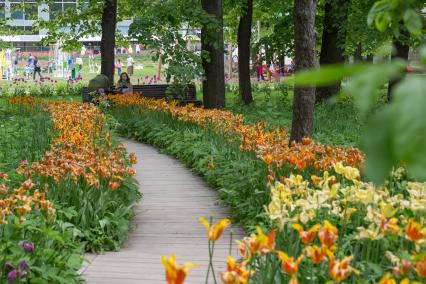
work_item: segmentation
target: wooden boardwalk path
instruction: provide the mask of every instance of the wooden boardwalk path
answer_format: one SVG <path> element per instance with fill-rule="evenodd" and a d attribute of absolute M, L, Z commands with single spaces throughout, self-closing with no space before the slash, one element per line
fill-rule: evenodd
<path fill-rule="evenodd" d="M 134 167 L 137 173 L 136 178 L 140 184 L 140 188 L 143 195 L 141 202 L 136 206 L 136 215 L 133 221 L 134 228 L 129 238 L 120 251 L 116 252 L 110 252 L 100 255 L 87 255 L 90 262 L 83 270 L 83 278 L 89 283 L 117 283 L 121 284 L 144 283 L 148 284 L 165 283 L 165 272 L 160 260 L 161 255 L 169 256 L 176 253 L 179 266 L 185 262 L 194 262 L 201 266 L 192 270 L 185 283 L 203 284 L 205 280 L 208 258 L 207 241 L 205 229 L 198 219 L 202 217 L 209 219 L 211 215 L 215 222 L 219 219 L 229 216 L 228 210 L 218 204 L 218 199 L 215 191 L 207 187 L 200 177 L 196 176 L 176 160 L 160 153 L 152 147 L 132 141 L 124 140 L 128 152 L 133 152 L 137 155 L 138 163 Z M 241 239 L 244 233 L 241 229 L 233 227 L 228 229 L 215 246 L 215 268 L 217 272 L 224 271 L 226 267 L 226 258 L 229 252 L 230 236 L 230 231 L 233 230 L 233 239 Z M 233 255 L 237 257 L 237 248 L 233 240 Z"/>

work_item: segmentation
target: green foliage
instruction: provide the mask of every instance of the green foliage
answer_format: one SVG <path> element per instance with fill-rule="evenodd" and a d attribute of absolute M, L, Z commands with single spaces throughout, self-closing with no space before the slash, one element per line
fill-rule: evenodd
<path fill-rule="evenodd" d="M 154 58 L 156 60 L 160 59 L 165 66 L 165 72 L 168 81 L 172 82 L 174 90 L 179 90 L 182 92 L 184 87 L 195 79 L 202 77 L 201 54 L 188 49 L 188 45 L 199 44 L 198 37 L 195 31 L 200 28 L 203 24 L 207 25 L 213 29 L 217 26 L 217 21 L 202 10 L 199 2 L 191 0 L 176 0 L 172 1 L 157 1 L 141 2 L 135 3 L 135 18 L 129 29 L 129 36 L 138 40 L 139 42 L 156 51 Z M 208 40 L 212 39 L 214 35 L 207 35 Z M 185 29 L 184 33 L 181 29 Z"/>
<path fill-rule="evenodd" d="M 8 224 L 0 224 L 0 283 L 6 283 L 5 279 L 7 274 L 25 262 L 29 269 L 18 281 L 32 283 L 75 283 L 80 282 L 78 271 L 83 260 L 81 255 L 82 249 L 81 245 L 75 241 L 73 235 L 74 225 L 63 226 L 61 221 L 56 222 L 40 211 L 34 210 L 26 216 L 26 221 L 20 223 L 17 217 L 8 217 Z M 22 160 L 26 160 L 30 162 L 39 160 L 50 144 L 52 133 L 50 117 L 42 108 L 38 107 L 31 109 L 18 105 L 11 105 L 0 99 L 0 172 L 9 174 L 9 181 L 4 181 L 0 179 L 0 183 L 12 188 L 17 187 L 23 181 L 23 177 L 17 174 L 15 170 Z M 24 242 L 33 248 L 31 252 L 25 251 L 23 247 Z M 3 193 L 0 193 L 0 200 L 3 201 Z M 62 208 L 57 208 L 57 213 L 61 212 Z"/>
<path fill-rule="evenodd" d="M 44 215 L 39 213 L 30 213 L 25 222 L 20 224 L 18 220 L 9 220 L 9 224 L 5 225 L 0 225 L 0 253 L 2 256 L 0 260 L 0 283 L 7 283 L 5 280 L 7 274 L 15 269 L 19 270 L 20 264 L 25 263 L 29 266 L 25 276 L 21 276 L 18 281 L 32 283 L 80 283 L 81 279 L 78 275 L 78 270 L 82 264 L 81 247 L 72 237 L 73 226 L 70 223 L 69 226 L 61 227 L 59 222 L 55 223 L 49 222 Z M 33 247 L 33 251 L 24 250 L 23 244 Z"/>
<path fill-rule="evenodd" d="M 360 46 L 363 55 L 371 55 L 375 53 L 377 48 L 378 48 L 390 40 L 391 36 L 390 32 L 381 33 L 374 28 L 366 24 L 369 12 L 376 0 L 351 0 L 349 4 L 347 16 L 347 21 L 344 25 L 340 23 L 340 33 L 345 35 L 345 40 L 340 43 L 344 48 L 346 55 L 353 55 Z"/>
<path fill-rule="evenodd" d="M 15 168 L 17 168 L 22 160 L 34 161 L 40 158 L 48 147 L 51 140 L 51 123 L 49 115 L 40 108 L 36 108 L 31 111 L 22 106 L 12 106 L 0 99 L 0 172 L 8 172 L 12 174 Z"/>
<path fill-rule="evenodd" d="M 129 179 L 122 184 L 119 189 L 112 191 L 108 190 L 108 184 L 101 183 L 101 189 L 97 190 L 89 187 L 83 182 L 75 183 L 71 181 L 66 181 L 56 184 L 48 180 L 43 181 L 50 184 L 51 189 L 47 197 L 65 211 L 58 213 L 58 219 L 67 224 L 71 224 L 75 226 L 74 237 L 84 244 L 85 251 L 97 252 L 107 250 L 118 250 L 128 235 L 130 227 L 129 221 L 133 215 L 133 204 L 140 199 L 138 188 L 133 179 Z"/>
<path fill-rule="evenodd" d="M 62 11 L 50 11 L 51 16 L 49 20 L 45 20 L 40 17 L 33 25 L 39 29 L 45 29 L 48 31 L 47 36 L 43 40 L 45 44 L 61 41 L 63 49 L 72 51 L 81 47 L 80 39 L 86 37 L 90 37 L 101 34 L 101 21 L 103 9 L 106 1 L 86 0 L 77 0 L 75 5 L 70 5 L 62 14 Z M 132 14 L 132 9 L 128 6 L 135 1 L 125 0 L 118 0 L 118 7 L 122 7 L 118 11 L 117 19 L 118 21 L 131 18 Z M 45 3 L 52 7 L 53 7 L 55 0 L 37 0 L 38 3 Z M 117 29 L 115 32 L 118 40 L 125 41 L 124 38 Z"/>
<path fill-rule="evenodd" d="M 424 1 L 420 0 L 380 0 L 375 2 L 368 15 L 368 22 L 370 25 L 374 22 L 376 28 L 380 31 L 384 31 L 388 28 L 392 30 L 394 36 L 398 38 L 400 35 L 401 24 L 403 23 L 408 31 L 415 36 L 420 36 L 422 33 L 424 18 L 421 14 L 421 10 L 424 9 Z"/>
<path fill-rule="evenodd" d="M 424 95 L 424 90 L 426 90 L 426 81 L 420 76 L 409 76 L 399 84 L 395 91 L 394 101 L 382 110 L 375 114 L 369 123 L 369 127 L 365 135 L 363 146 L 367 154 L 366 171 L 371 178 L 377 181 L 382 181 L 389 173 L 392 167 L 401 163 L 407 167 L 409 173 L 414 177 L 421 180 L 426 180 L 426 161 L 425 157 L 426 141 L 426 120 L 423 114 L 426 106 L 426 101 Z"/>

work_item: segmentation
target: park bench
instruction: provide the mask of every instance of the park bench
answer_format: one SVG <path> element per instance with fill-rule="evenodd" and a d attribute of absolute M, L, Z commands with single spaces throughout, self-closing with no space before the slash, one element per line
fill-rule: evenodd
<path fill-rule="evenodd" d="M 166 92 L 169 85 L 163 84 L 156 84 L 154 85 L 133 85 L 133 92 L 141 94 L 144 97 L 158 99 L 171 98 Z M 178 99 L 181 105 L 192 104 L 196 106 L 201 106 L 201 101 L 196 100 L 196 89 L 195 85 L 188 85 L 188 90 L 186 94 L 183 98 L 176 96 L 170 96 L 174 99 Z M 90 103 L 92 99 L 88 91 L 88 87 L 83 87 L 82 92 L 82 98 L 84 103 Z"/>

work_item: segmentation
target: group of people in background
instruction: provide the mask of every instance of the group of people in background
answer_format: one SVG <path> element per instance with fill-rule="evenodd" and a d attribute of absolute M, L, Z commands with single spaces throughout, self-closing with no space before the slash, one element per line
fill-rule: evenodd
<path fill-rule="evenodd" d="M 262 81 L 271 81 L 275 78 L 287 73 L 291 73 L 295 70 L 294 69 L 293 63 L 288 66 L 284 65 L 282 67 L 278 64 L 274 58 L 271 59 L 269 63 L 265 66 L 264 61 L 261 55 L 257 53 L 255 61 L 253 62 L 253 66 L 255 70 L 256 74 L 256 77 L 258 82 Z M 265 70 L 267 75 L 267 79 L 265 80 L 264 74 Z"/>
<path fill-rule="evenodd" d="M 19 69 L 19 63 L 22 59 L 21 53 L 16 53 L 11 56 L 7 57 L 3 63 L 4 66 L 2 66 L 5 71 L 6 79 L 10 80 L 14 77 L 19 76 L 20 67 Z M 33 56 L 30 52 L 27 61 L 23 69 L 23 74 L 27 80 L 31 78 L 31 77 L 35 80 L 37 73 L 39 76 L 39 78 L 42 78 L 41 71 L 41 67 L 40 62 L 37 56 Z"/>
<path fill-rule="evenodd" d="M 134 54 L 134 52 L 137 54 L 141 54 L 142 50 L 140 43 L 135 45 L 129 45 L 128 48 L 123 47 L 115 47 L 114 50 L 115 55 L 120 54 Z"/>
<path fill-rule="evenodd" d="M 127 72 L 129 75 L 133 75 L 134 71 L 134 66 L 135 62 L 131 54 L 128 54 L 126 61 Z M 123 64 L 121 60 L 122 59 L 118 59 L 115 64 L 115 68 L 117 71 L 118 76 L 121 76 L 123 68 Z"/>

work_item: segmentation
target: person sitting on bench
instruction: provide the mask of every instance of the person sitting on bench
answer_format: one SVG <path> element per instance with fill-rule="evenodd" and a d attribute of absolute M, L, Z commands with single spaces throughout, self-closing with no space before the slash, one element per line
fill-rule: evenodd
<path fill-rule="evenodd" d="M 132 94 L 133 92 L 133 86 L 130 81 L 130 78 L 126 72 L 123 72 L 120 76 L 120 78 L 117 84 L 116 88 L 121 91 L 120 92 L 120 93 L 125 94 Z"/>

